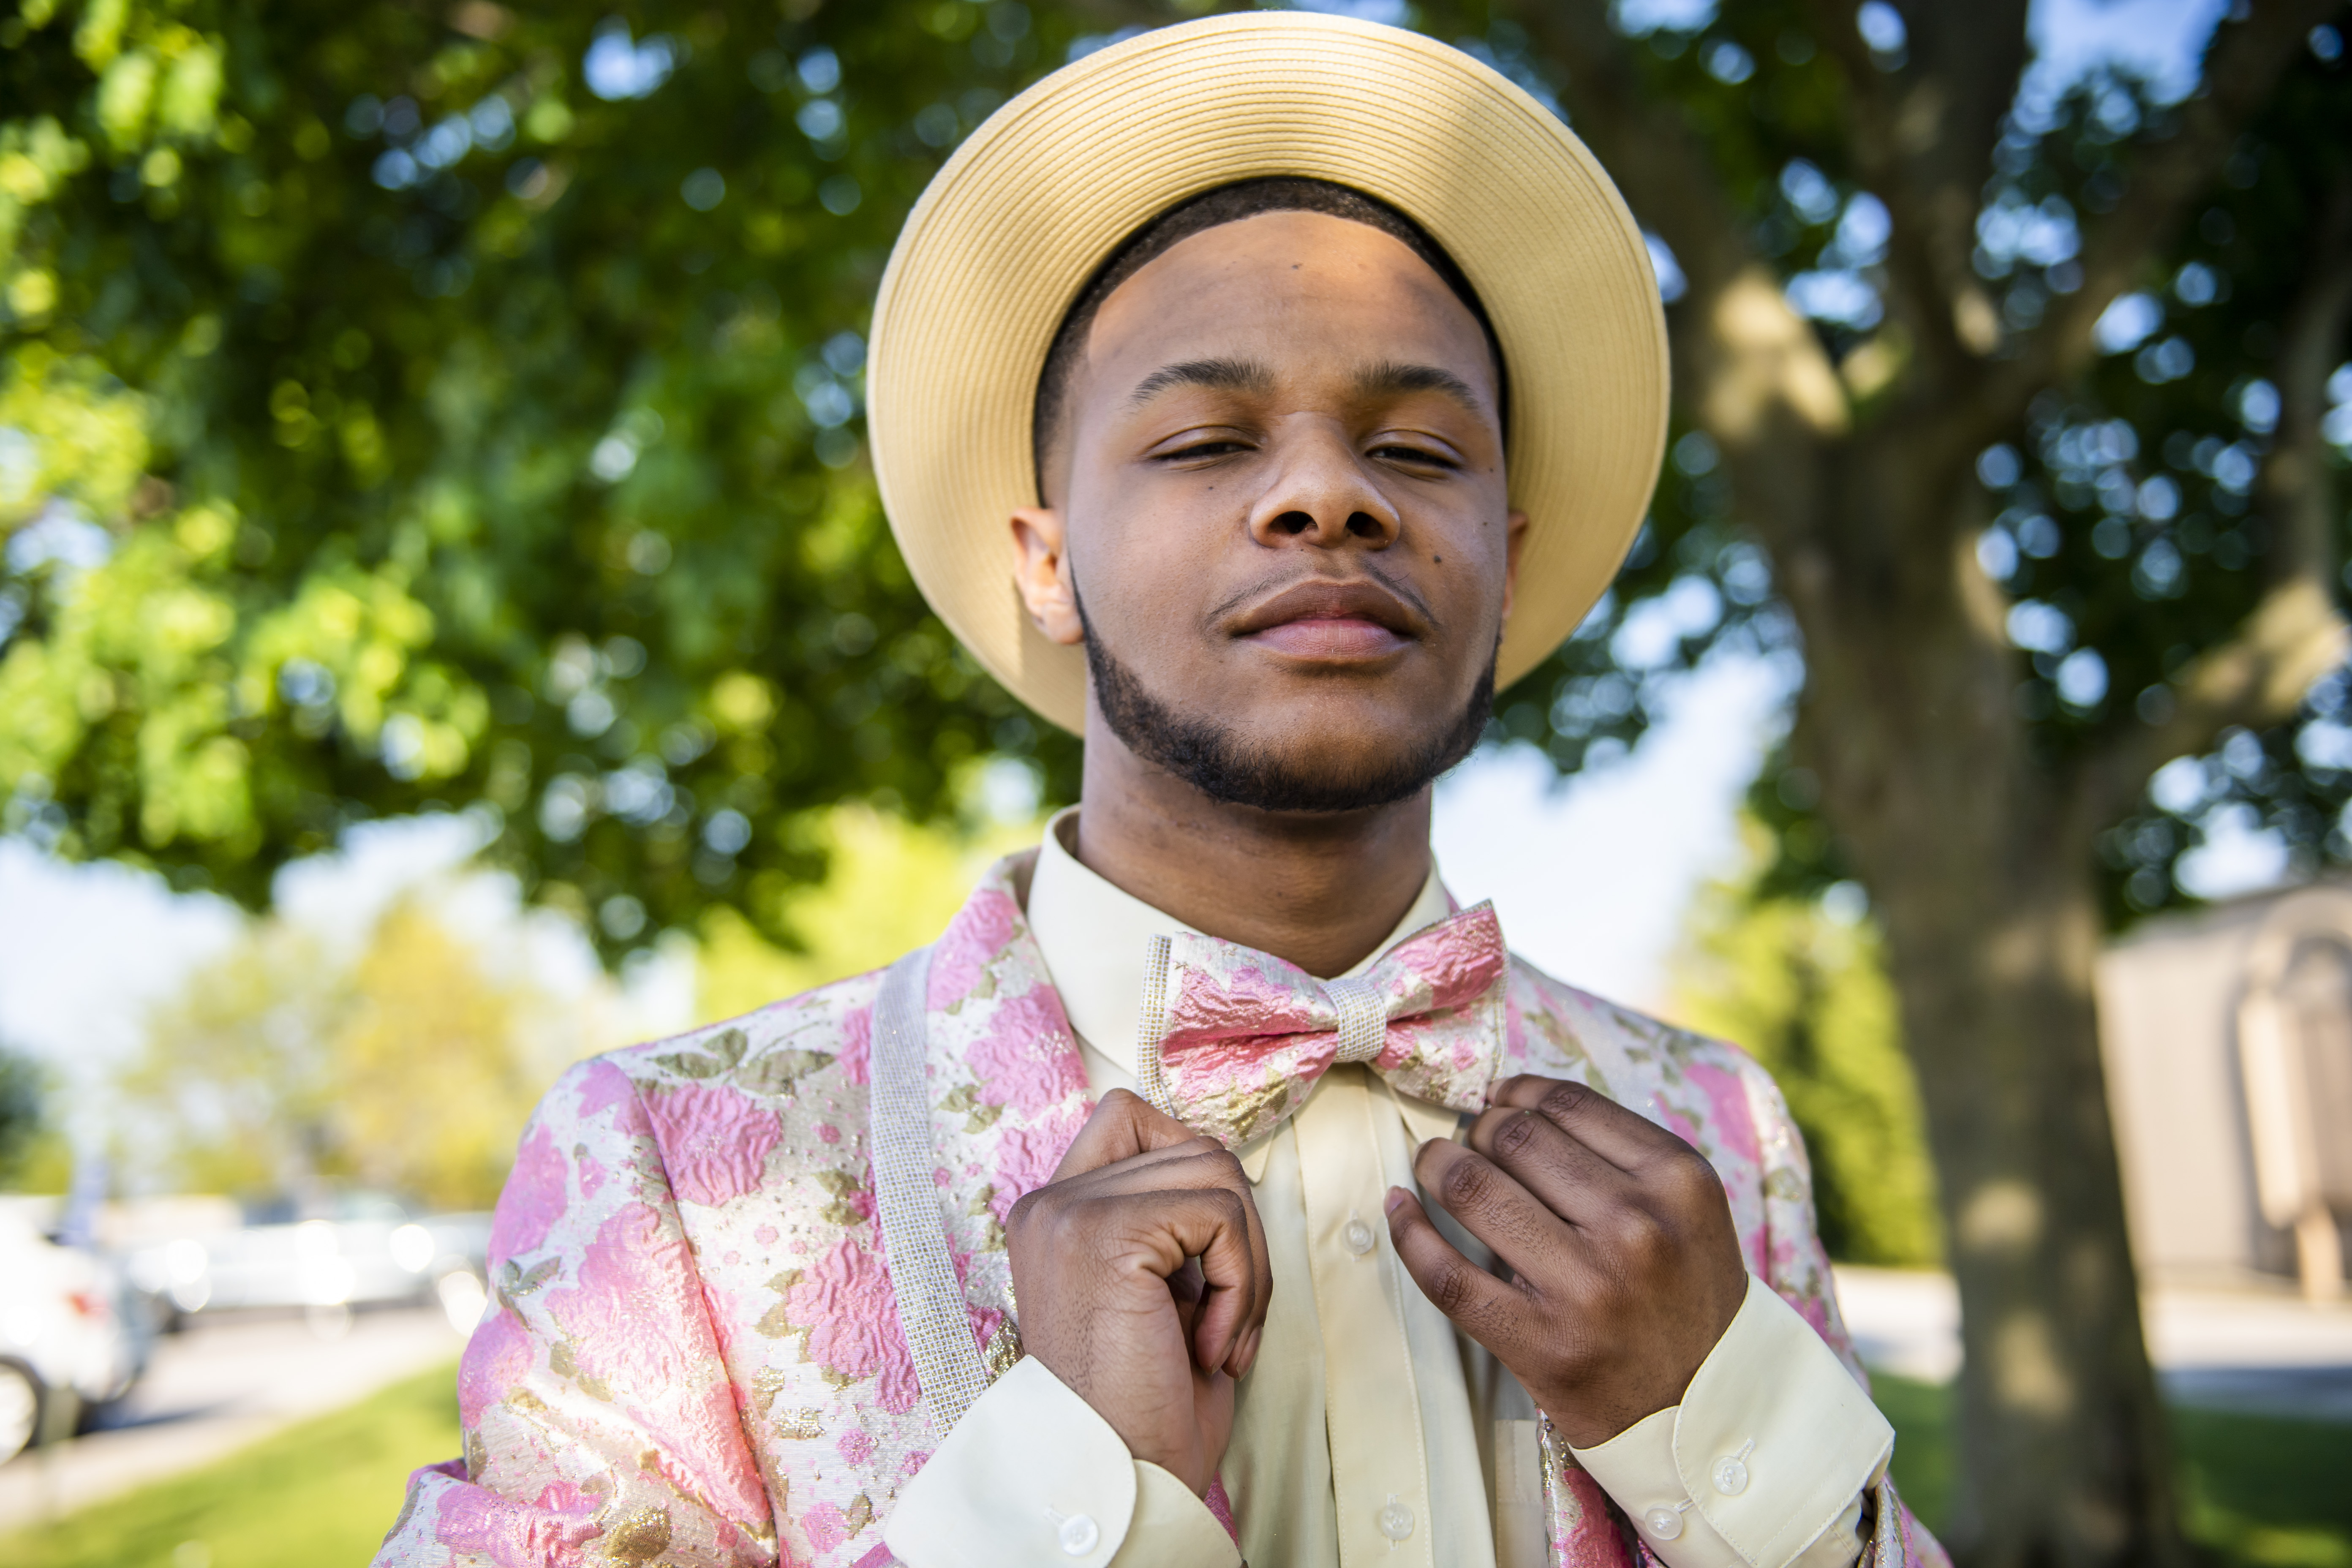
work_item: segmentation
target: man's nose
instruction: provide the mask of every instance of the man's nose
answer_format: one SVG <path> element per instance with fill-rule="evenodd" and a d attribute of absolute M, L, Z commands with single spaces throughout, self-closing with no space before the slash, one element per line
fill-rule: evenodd
<path fill-rule="evenodd" d="M 1297 542 L 1328 549 L 1352 543 L 1379 551 L 1397 542 L 1402 521 L 1394 505 L 1380 491 L 1360 454 L 1340 430 L 1317 420 L 1312 426 L 1279 432 L 1273 470 L 1253 506 L 1248 523 L 1253 537 L 1260 544 L 1274 548 Z"/>

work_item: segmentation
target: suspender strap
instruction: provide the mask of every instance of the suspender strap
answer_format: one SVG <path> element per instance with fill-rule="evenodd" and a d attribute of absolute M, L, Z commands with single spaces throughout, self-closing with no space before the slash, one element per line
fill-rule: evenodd
<path fill-rule="evenodd" d="M 913 950 L 886 971 L 876 1003 L 870 1058 L 872 1165 L 887 1262 L 902 1328 L 935 1429 L 943 1438 L 988 1384 L 950 1251 L 940 1193 L 933 1179 L 934 1155 L 926 1060 L 926 1005 L 930 949 Z"/>

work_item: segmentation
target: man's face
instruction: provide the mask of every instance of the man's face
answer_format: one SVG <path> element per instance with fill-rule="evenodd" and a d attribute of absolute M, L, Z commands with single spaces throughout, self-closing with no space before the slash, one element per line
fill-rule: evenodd
<path fill-rule="evenodd" d="M 1411 794 L 1474 743 L 1483 721 L 1522 520 L 1507 509 L 1496 372 L 1479 323 L 1433 271 L 1400 241 L 1374 228 L 1320 214 L 1276 211 L 1190 237 L 1138 271 L 1101 304 L 1063 405 L 1071 412 L 1048 457 L 1047 508 L 1016 514 L 1023 594 L 1045 634 L 1066 643 L 1088 638 L 1095 710 L 1129 748 L 1223 797 L 1276 808 L 1368 806 Z"/>

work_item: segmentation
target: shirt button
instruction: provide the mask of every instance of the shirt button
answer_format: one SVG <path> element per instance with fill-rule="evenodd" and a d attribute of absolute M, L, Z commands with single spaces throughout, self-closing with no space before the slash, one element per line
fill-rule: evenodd
<path fill-rule="evenodd" d="M 1376 1237 L 1372 1228 L 1360 1218 L 1351 1218 L 1344 1229 L 1343 1239 L 1349 1250 L 1355 1256 L 1361 1257 L 1370 1252 L 1375 1245 Z"/>
<path fill-rule="evenodd" d="M 1071 1557 L 1082 1557 L 1094 1551 L 1099 1542 L 1100 1533 L 1098 1527 L 1089 1515 L 1078 1514 L 1064 1519 L 1058 1528 L 1058 1539 L 1064 1552 Z"/>
<path fill-rule="evenodd" d="M 1749 1470 L 1738 1456 L 1727 1455 L 1718 1458 L 1712 1469 L 1712 1482 L 1717 1492 L 1727 1497 L 1738 1495 L 1746 1489 L 1749 1480 Z"/>
<path fill-rule="evenodd" d="M 1396 1493 L 1391 1491 L 1387 1507 L 1381 1510 L 1379 1521 L 1381 1533 L 1392 1541 L 1402 1541 L 1412 1532 L 1412 1510 L 1396 1500 Z"/>
<path fill-rule="evenodd" d="M 1643 1529 L 1654 1538 L 1665 1541 L 1676 1540 L 1683 1531 L 1684 1525 L 1681 1514 L 1676 1509 L 1662 1505 L 1651 1509 L 1643 1515 Z"/>

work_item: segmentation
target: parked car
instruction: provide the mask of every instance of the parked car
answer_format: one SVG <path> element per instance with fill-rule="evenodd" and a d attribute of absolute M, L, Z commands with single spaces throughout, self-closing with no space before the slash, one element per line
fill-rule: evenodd
<path fill-rule="evenodd" d="M 306 1210 L 287 1205 L 242 1227 L 151 1244 L 131 1254 L 128 1266 L 134 1284 L 178 1315 L 250 1308 L 306 1308 L 326 1311 L 385 1303 L 438 1300 L 456 1322 L 465 1304 L 478 1317 L 490 1217 L 488 1214 L 415 1215 L 398 1200 L 379 1192 L 343 1192 Z"/>
<path fill-rule="evenodd" d="M 36 1441 L 70 1436 L 87 1411 L 125 1395 L 144 1368 L 149 1341 L 126 1306 L 124 1280 L 114 1264 L 96 1252 L 56 1244 L 22 1214 L 0 1212 L 0 1462 L 12 1458 Z"/>

